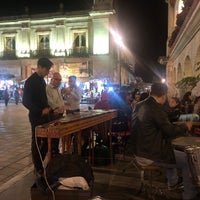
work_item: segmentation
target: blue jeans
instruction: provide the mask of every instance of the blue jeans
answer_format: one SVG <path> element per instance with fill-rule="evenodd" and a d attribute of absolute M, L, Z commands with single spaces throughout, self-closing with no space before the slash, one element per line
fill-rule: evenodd
<path fill-rule="evenodd" d="M 189 167 L 187 159 L 185 152 L 176 150 L 174 150 L 174 152 L 176 160 L 176 164 L 167 164 L 155 162 L 152 164 L 155 165 L 160 166 L 166 168 L 166 174 L 168 182 L 168 185 L 171 186 L 176 184 L 178 180 L 177 171 L 177 169 L 180 169 L 182 174 L 184 189 L 183 193 L 182 194 L 182 199 L 185 200 L 189 200 L 195 197 L 198 192 L 197 187 L 193 184 Z"/>

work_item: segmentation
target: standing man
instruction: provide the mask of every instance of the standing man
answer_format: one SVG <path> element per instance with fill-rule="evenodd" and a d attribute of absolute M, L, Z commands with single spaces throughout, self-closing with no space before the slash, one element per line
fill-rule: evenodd
<path fill-rule="evenodd" d="M 182 199 L 185 200 L 199 199 L 197 189 L 194 185 L 192 181 L 186 155 L 185 152 L 174 150 L 172 146 L 172 139 L 178 136 L 184 135 L 187 130 L 191 130 L 192 126 L 192 123 L 188 121 L 181 125 L 174 125 L 169 121 L 168 116 L 164 107 L 163 106 L 167 98 L 167 93 L 168 89 L 166 85 L 161 83 L 154 83 L 151 87 L 150 97 L 136 104 L 132 114 L 131 129 L 131 138 L 127 146 L 127 153 L 135 154 L 137 162 L 141 162 L 145 165 L 149 165 L 151 164 L 165 167 L 166 169 L 168 184 L 169 189 L 177 189 L 180 185 L 178 181 L 177 171 L 176 168 L 181 169 L 182 173 L 184 190 L 182 194 Z"/>
<path fill-rule="evenodd" d="M 77 85 L 76 80 L 76 76 L 69 76 L 68 85 L 70 86 L 64 89 L 64 95 L 66 102 L 67 107 L 66 114 L 73 114 L 75 112 L 80 112 L 80 102 L 82 95 L 82 91 Z M 78 136 L 77 134 L 73 134 L 68 137 L 68 144 L 73 144 L 73 149 L 74 153 L 76 153 L 78 152 L 77 145 Z"/>
<path fill-rule="evenodd" d="M 62 80 L 62 78 L 59 72 L 54 72 L 50 84 L 46 86 L 46 90 L 48 102 L 48 105 L 51 107 L 52 111 L 50 115 L 50 119 L 53 120 L 57 119 L 62 117 L 65 110 L 66 110 L 66 106 L 64 105 L 64 101 L 61 93 L 59 88 Z M 53 138 L 52 141 L 52 154 L 58 154 L 59 152 L 59 138 Z"/>
<path fill-rule="evenodd" d="M 81 111 L 80 110 L 80 102 L 82 95 L 82 90 L 77 86 L 76 81 L 76 76 L 69 76 L 69 80 L 68 81 L 69 87 L 66 88 L 64 92 L 66 101 L 67 101 L 66 104 L 68 107 L 67 113 L 72 113 Z"/>
<path fill-rule="evenodd" d="M 29 110 L 29 120 L 31 124 L 32 134 L 32 142 L 31 147 L 33 163 L 35 168 L 36 174 L 36 176 L 40 176 L 43 175 L 43 167 L 42 162 L 44 159 L 46 155 L 48 148 L 47 142 L 47 138 L 42 138 L 38 137 L 38 139 L 35 134 L 35 130 L 36 126 L 46 123 L 50 121 L 49 116 L 51 109 L 48 104 L 48 102 L 46 92 L 46 83 L 44 79 L 45 76 L 48 75 L 50 69 L 53 65 L 53 63 L 47 58 L 40 58 L 37 63 L 37 72 L 33 73 L 26 81 L 24 87 L 23 97 L 22 102 L 25 107 Z"/>

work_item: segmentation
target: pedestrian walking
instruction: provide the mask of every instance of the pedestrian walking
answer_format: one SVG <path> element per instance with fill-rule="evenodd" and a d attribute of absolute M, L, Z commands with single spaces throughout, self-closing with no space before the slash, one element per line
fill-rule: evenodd
<path fill-rule="evenodd" d="M 18 88 L 15 88 L 14 93 L 15 104 L 18 105 L 19 101 L 19 92 Z"/>
<path fill-rule="evenodd" d="M 4 98 L 5 106 L 7 107 L 10 97 L 10 92 L 7 86 L 4 91 Z"/>

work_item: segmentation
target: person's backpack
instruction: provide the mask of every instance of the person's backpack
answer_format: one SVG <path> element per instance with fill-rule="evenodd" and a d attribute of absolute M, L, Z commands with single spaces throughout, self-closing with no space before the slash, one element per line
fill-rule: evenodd
<path fill-rule="evenodd" d="M 94 179 L 93 171 L 91 165 L 85 159 L 78 155 L 64 154 L 59 154 L 52 158 L 49 162 L 45 170 L 46 170 L 46 176 L 49 183 L 49 185 L 54 187 L 53 189 L 60 185 L 59 184 L 58 179 L 61 177 L 66 177 L 64 178 L 79 176 L 84 177 L 90 187 L 92 187 L 92 186 Z M 49 189 L 43 178 L 41 178 L 38 185 L 36 181 L 36 183 L 39 190 L 45 193 L 47 193 Z"/>
<path fill-rule="evenodd" d="M 108 147 L 100 143 L 101 144 L 96 144 L 94 148 L 94 164 L 97 166 L 109 165 L 111 163 L 110 156 L 110 152 Z"/>

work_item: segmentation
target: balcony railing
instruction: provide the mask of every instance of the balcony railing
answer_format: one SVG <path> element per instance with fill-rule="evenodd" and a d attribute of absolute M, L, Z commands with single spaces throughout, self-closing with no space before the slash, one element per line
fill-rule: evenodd
<path fill-rule="evenodd" d="M 30 58 L 47 57 L 52 57 L 51 53 L 49 52 L 51 52 L 50 49 L 40 49 L 42 50 L 38 50 L 30 51 Z"/>
<path fill-rule="evenodd" d="M 89 55 L 88 48 L 82 47 L 81 48 L 77 48 L 69 49 L 70 50 L 66 52 L 67 55 L 65 56 L 80 57 L 88 57 Z"/>
<path fill-rule="evenodd" d="M 7 51 L 0 52 L 0 58 L 2 59 L 9 60 L 13 60 L 17 58 L 16 55 L 16 51 L 14 50 L 5 50 Z"/>
<path fill-rule="evenodd" d="M 46 49 L 36 50 L 32 50 L 28 52 L 28 51 L 19 52 L 15 50 L 9 51 L 4 51 L 0 52 L 0 59 L 9 60 L 11 60 L 19 58 L 31 58 L 48 57 L 52 58 L 57 57 L 89 57 L 89 52 L 88 48 L 72 48 L 74 49 L 64 50 L 65 51 L 59 50 Z"/>

